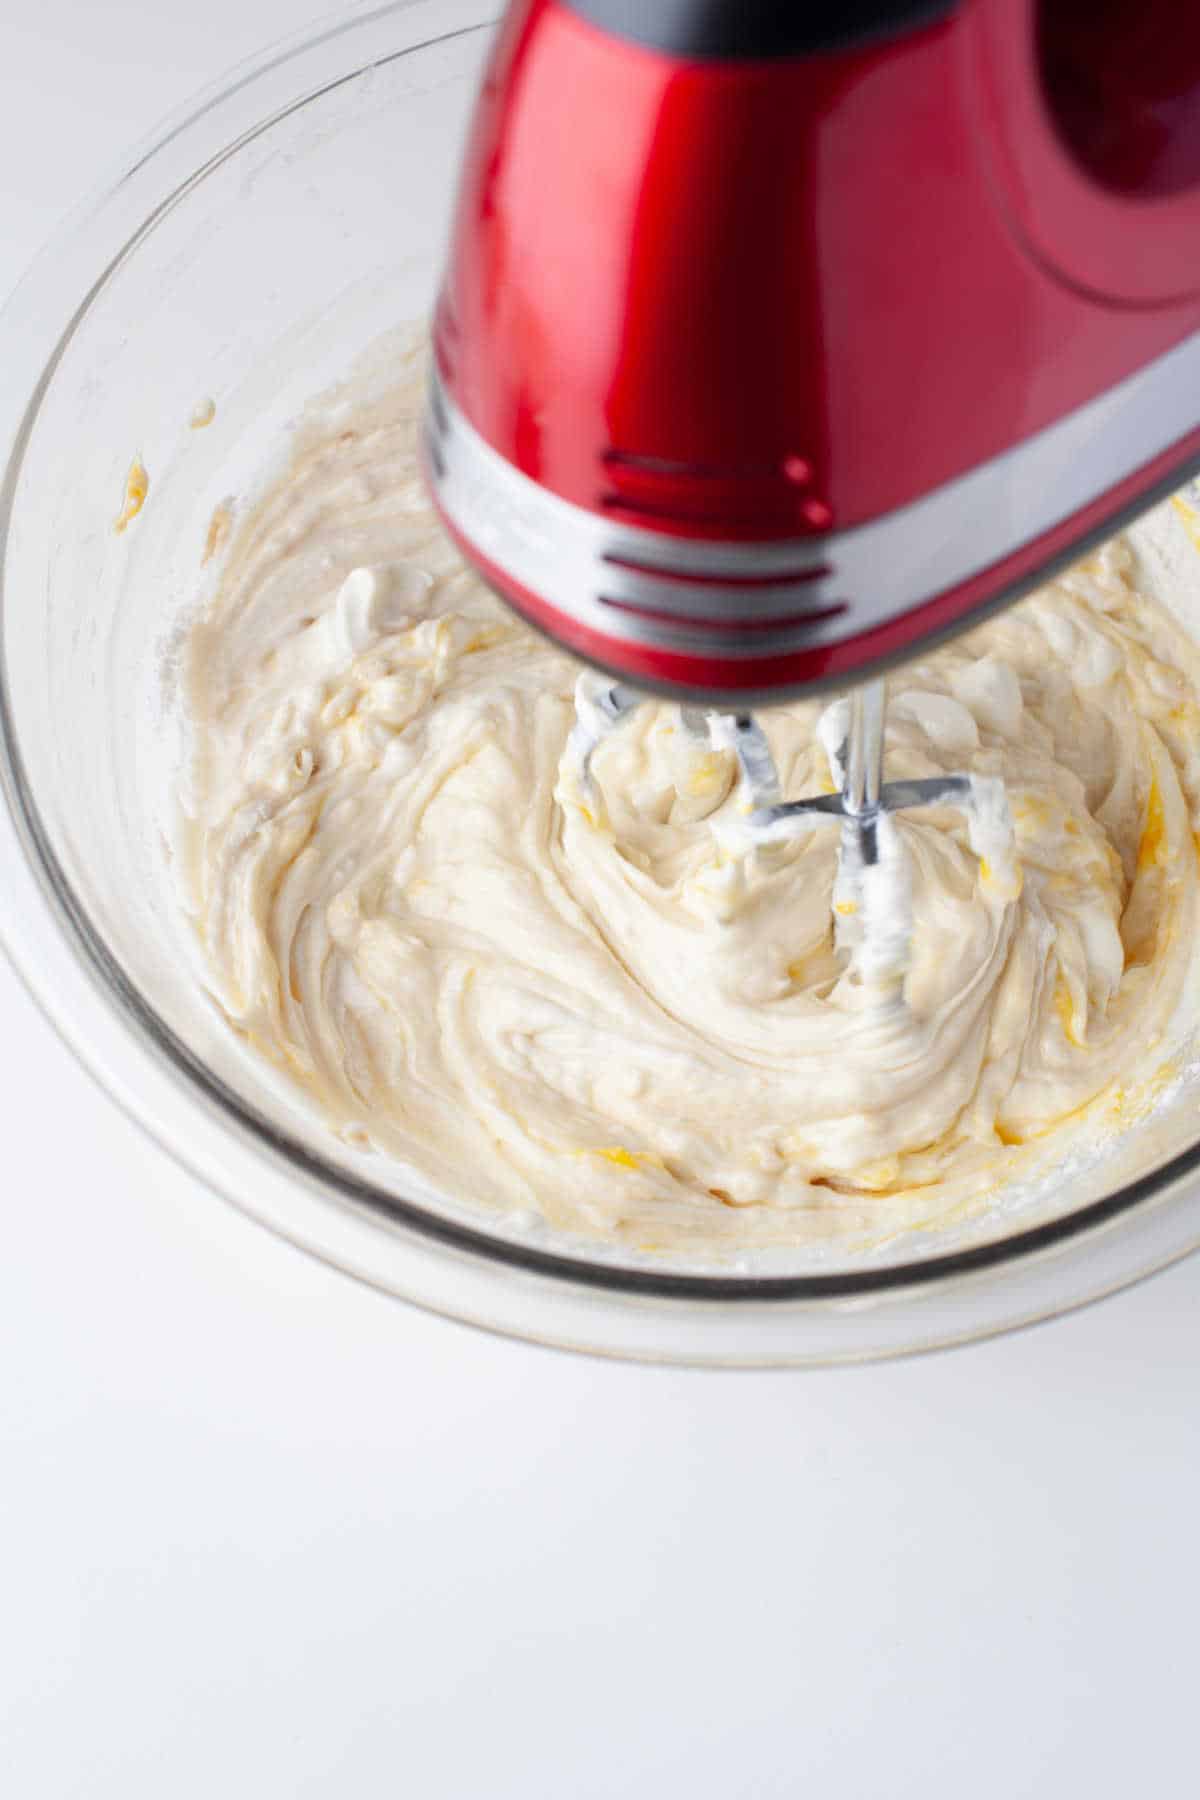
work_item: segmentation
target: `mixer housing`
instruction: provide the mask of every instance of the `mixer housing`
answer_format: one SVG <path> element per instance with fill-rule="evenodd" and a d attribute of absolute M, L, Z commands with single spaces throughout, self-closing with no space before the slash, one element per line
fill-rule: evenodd
<path fill-rule="evenodd" d="M 842 6 L 616 0 L 515 0 L 502 23 L 474 115 L 436 324 L 424 453 L 434 501 L 465 553 L 518 612 L 589 661 L 640 686 L 733 704 L 850 682 L 1014 598 L 1200 465 L 1200 11 L 1140 0 L 864 0 Z"/>

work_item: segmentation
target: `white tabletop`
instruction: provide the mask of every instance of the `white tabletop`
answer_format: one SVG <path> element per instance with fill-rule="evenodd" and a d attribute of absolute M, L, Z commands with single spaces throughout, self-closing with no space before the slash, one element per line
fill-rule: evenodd
<path fill-rule="evenodd" d="M 1188 1792 L 1196 1649 L 1200 1259 L 1054 1326 L 931 1359 L 827 1374 L 719 1375 L 605 1365 L 490 1339 L 386 1300 L 306 1259 L 201 1190 L 108 1105 L 0 964 L 0 1068 L 4 1068 L 5 1231 L 0 1287 L 0 1790 L 22 1800 L 67 1796 L 176 1800 L 216 1796 L 583 1797 L 617 1795 L 1017 1796 Z M 7 0 L 0 10 L 0 292 L 105 164 L 199 84 L 305 18 L 314 0 Z"/>

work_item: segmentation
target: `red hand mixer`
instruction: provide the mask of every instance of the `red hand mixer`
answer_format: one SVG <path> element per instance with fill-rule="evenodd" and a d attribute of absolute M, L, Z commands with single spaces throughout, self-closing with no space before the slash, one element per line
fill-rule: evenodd
<path fill-rule="evenodd" d="M 595 690 L 590 747 L 644 688 L 734 709 L 743 772 L 760 826 L 814 809 L 808 801 L 780 808 L 762 735 L 743 707 L 864 678 L 1020 595 L 1200 466 L 1200 8 L 1153 0 L 514 0 L 500 28 L 471 129 L 436 326 L 424 452 L 439 513 L 468 558 L 518 613 L 615 680 Z M 859 857 L 873 861 L 873 820 L 881 804 L 882 688 L 855 698 L 841 797 L 816 803 L 859 823 Z"/>

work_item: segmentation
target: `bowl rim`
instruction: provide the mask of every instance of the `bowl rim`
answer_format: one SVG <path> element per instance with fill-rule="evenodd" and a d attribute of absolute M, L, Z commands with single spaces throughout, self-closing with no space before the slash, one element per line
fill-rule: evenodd
<path fill-rule="evenodd" d="M 1163 1268 L 1200 1244 L 1199 1142 L 1126 1186 L 1069 1214 L 963 1250 L 859 1269 L 787 1275 L 710 1274 L 619 1265 L 495 1236 L 382 1191 L 323 1159 L 277 1127 L 205 1067 L 128 978 L 92 924 L 53 848 L 24 768 L 12 710 L 6 644 L 0 636 L 0 852 L 8 874 L 0 903 L 0 945 L 52 1026 L 113 1099 L 177 1161 L 251 1217 L 358 1278 L 453 1317 L 538 1341 L 652 1360 L 749 1365 L 843 1361 L 938 1347 L 1051 1316 Z M 0 451 L 9 446 L 0 483 L 0 633 L 6 616 L 7 553 L 22 460 L 59 362 L 95 300 L 128 255 L 210 170 L 287 115 L 383 61 L 491 27 L 494 9 L 478 0 L 392 0 L 341 13 L 248 60 L 172 114 L 99 191 L 67 217 L 0 310 Z M 110 213 L 145 191 L 147 207 L 135 228 L 112 241 Z M 351 51 L 350 66 L 313 85 L 306 71 L 335 46 Z M 373 42 L 382 26 L 394 46 L 386 56 L 353 52 L 355 38 Z M 247 103 L 275 87 L 275 105 L 246 122 Z M 1104 1247 L 1081 1279 L 1080 1251 Z M 78 263 L 95 270 L 77 300 Z M 32 387 L 15 370 L 40 368 Z M 196 163 L 194 139 L 209 151 Z M 874 1330 L 856 1330 L 871 1312 Z"/>

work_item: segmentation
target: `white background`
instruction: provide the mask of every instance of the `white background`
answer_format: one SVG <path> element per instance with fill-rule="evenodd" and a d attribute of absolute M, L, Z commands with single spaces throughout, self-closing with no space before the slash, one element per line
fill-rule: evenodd
<path fill-rule="evenodd" d="M 4 1230 L 0 1256 L 0 1791 L 19 1800 L 48 1797 L 379 1796 L 895 1796 L 1125 1795 L 1193 1791 L 1200 1434 L 1196 1390 L 1200 1260 L 1060 1324 L 935 1359 L 827 1374 L 730 1376 L 609 1366 L 488 1339 L 362 1290 L 269 1237 L 184 1176 L 99 1096 L 0 964 Z M 306 0 L 0 0 L 0 292 L 99 172 L 199 84 L 310 16 Z"/>

